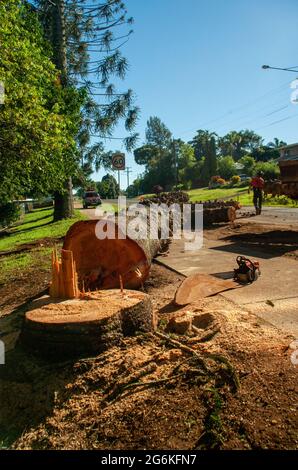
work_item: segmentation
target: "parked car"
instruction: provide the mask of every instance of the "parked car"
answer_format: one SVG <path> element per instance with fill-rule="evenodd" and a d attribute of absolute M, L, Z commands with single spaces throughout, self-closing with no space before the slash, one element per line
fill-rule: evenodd
<path fill-rule="evenodd" d="M 241 180 L 241 182 L 249 182 L 251 178 L 247 175 L 245 174 L 240 174 L 239 176 Z"/>
<path fill-rule="evenodd" d="M 85 209 L 89 207 L 87 206 L 96 206 L 101 204 L 102 202 L 100 196 L 97 192 L 93 191 L 88 191 L 84 194 L 83 199 L 83 208 Z"/>

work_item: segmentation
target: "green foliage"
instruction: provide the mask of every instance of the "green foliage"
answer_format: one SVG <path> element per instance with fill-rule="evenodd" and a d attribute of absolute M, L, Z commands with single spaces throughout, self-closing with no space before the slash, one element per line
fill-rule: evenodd
<path fill-rule="evenodd" d="M 50 59 L 47 45 L 44 41 L 40 27 L 34 14 L 18 0 L 0 3 L 0 36 L 1 50 L 0 79 L 5 85 L 5 103 L 0 106 L 0 133 L 1 137 L 0 156 L 0 172 L 1 176 L 0 193 L 0 201 L 9 201 L 32 191 L 42 194 L 61 189 L 66 176 L 74 172 L 76 144 L 73 136 L 76 131 L 75 116 L 79 108 L 80 96 L 74 89 L 62 90 L 57 75 L 55 68 Z"/>
<path fill-rule="evenodd" d="M 147 122 L 146 137 L 147 144 L 159 148 L 163 148 L 167 149 L 171 145 L 172 135 L 170 131 L 162 121 L 158 117 L 154 116 L 149 118 Z"/>
<path fill-rule="evenodd" d="M 119 186 L 116 180 L 112 175 L 108 174 L 104 176 L 103 177 L 101 181 L 102 182 L 97 182 L 96 185 L 97 190 L 102 198 L 112 199 L 116 199 L 119 195 L 120 191 L 119 190 Z"/>
<path fill-rule="evenodd" d="M 252 155 L 256 161 L 266 162 L 275 159 L 279 158 L 280 155 L 278 149 L 274 148 L 269 147 L 271 146 L 266 145 L 262 145 L 254 150 L 252 154 Z"/>
<path fill-rule="evenodd" d="M 205 130 L 199 129 L 201 130 L 198 130 L 195 136 L 189 143 L 193 148 L 195 157 L 197 160 L 201 160 L 207 155 L 209 147 L 209 144 L 212 138 L 214 138 L 216 143 L 218 137 L 216 133 Z"/>
<path fill-rule="evenodd" d="M 20 216 L 20 206 L 15 203 L 7 203 L 5 204 L 1 204 L 0 207 L 0 227 L 6 227 L 10 225 L 14 222 L 18 220 Z"/>
<path fill-rule="evenodd" d="M 232 185 L 236 185 L 240 183 L 241 179 L 239 175 L 233 175 L 231 179 L 231 181 Z"/>
<path fill-rule="evenodd" d="M 258 135 L 253 131 L 247 130 L 240 131 L 232 131 L 222 137 L 218 138 L 218 145 L 221 156 L 232 156 L 235 161 L 237 161 L 245 155 L 245 154 L 253 152 L 255 149 L 259 148 L 262 143 L 262 137 Z"/>
<path fill-rule="evenodd" d="M 217 170 L 221 177 L 228 180 L 236 173 L 236 166 L 234 160 L 231 156 L 223 156 L 225 157 L 220 157 L 217 162 Z"/>
<path fill-rule="evenodd" d="M 145 164 L 146 169 L 142 179 L 141 191 L 145 193 L 152 192 L 152 188 L 157 185 L 160 185 L 166 189 L 170 189 L 176 181 L 177 177 L 178 154 L 179 150 L 180 142 L 171 140 L 171 133 L 158 117 L 150 117 L 147 122 L 146 135 L 147 141 L 145 145 L 135 150 L 134 155 L 135 159 L 138 164 Z"/>
<path fill-rule="evenodd" d="M 206 148 L 206 152 L 202 168 L 201 175 L 201 179 L 204 183 L 208 183 L 211 177 L 215 175 L 217 170 L 217 165 L 216 146 L 216 142 L 214 137 L 211 137 Z"/>
<path fill-rule="evenodd" d="M 37 209 L 30 213 L 26 214 L 22 223 L 9 229 L 9 236 L 0 237 L 0 251 L 16 249 L 20 244 L 32 242 L 44 238 L 56 238 L 63 237 L 74 222 L 84 219 L 84 216 L 79 211 L 75 211 L 75 217 L 72 219 L 65 219 L 58 222 L 53 222 L 53 209 Z"/>
<path fill-rule="evenodd" d="M 141 193 L 142 195 L 142 179 L 140 178 L 138 178 L 133 181 L 133 182 L 126 190 L 126 194 L 128 198 L 131 198 L 139 196 Z"/>
<path fill-rule="evenodd" d="M 137 164 L 144 165 L 148 168 L 151 166 L 153 166 L 158 154 L 158 147 L 151 145 L 145 145 L 141 147 L 134 150 L 134 157 Z"/>
<path fill-rule="evenodd" d="M 276 179 L 279 177 L 280 172 L 278 164 L 275 162 L 258 162 L 255 166 L 255 173 L 262 172 L 264 176 L 263 176 L 265 180 Z"/>
<path fill-rule="evenodd" d="M 239 161 L 239 163 L 243 165 L 243 173 L 249 176 L 252 176 L 254 173 L 255 166 L 256 162 L 254 158 L 250 155 L 244 155 Z"/>
<path fill-rule="evenodd" d="M 93 168 L 97 169 L 102 163 L 102 156 L 104 149 L 101 138 L 112 136 L 115 126 L 122 121 L 128 134 L 123 140 L 127 149 L 132 149 L 137 139 L 137 134 L 132 131 L 138 119 L 138 109 L 134 104 L 134 96 L 131 89 L 125 90 L 118 89 L 111 81 L 112 77 L 119 82 L 124 79 L 128 68 L 128 63 L 120 50 L 122 44 L 127 41 L 133 31 L 126 28 L 134 21 L 128 15 L 125 4 L 120 0 L 104 0 L 91 6 L 89 0 L 63 0 L 63 6 L 62 19 L 65 25 L 64 36 L 57 31 L 57 18 L 61 12 L 58 2 L 47 0 L 34 0 L 40 11 L 40 19 L 43 25 L 46 37 L 51 42 L 53 49 L 53 59 L 61 73 L 64 87 L 72 85 L 85 89 L 86 99 L 81 109 L 80 130 L 77 137 L 82 167 L 85 176 L 90 176 Z M 66 70 L 61 70 L 61 53 L 66 55 Z M 95 136 L 100 140 L 94 143 L 91 136 Z M 121 33 L 117 34 L 120 26 Z"/>

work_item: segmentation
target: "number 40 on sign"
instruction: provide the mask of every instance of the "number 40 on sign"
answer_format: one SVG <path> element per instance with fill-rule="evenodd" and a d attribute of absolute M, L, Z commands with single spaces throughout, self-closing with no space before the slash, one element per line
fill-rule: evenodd
<path fill-rule="evenodd" d="M 125 170 L 125 154 L 121 153 L 115 153 L 112 158 L 112 163 L 113 169 L 118 170 Z"/>

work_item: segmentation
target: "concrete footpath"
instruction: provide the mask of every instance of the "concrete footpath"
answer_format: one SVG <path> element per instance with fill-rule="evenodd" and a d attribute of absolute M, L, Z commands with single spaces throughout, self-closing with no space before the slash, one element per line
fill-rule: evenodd
<path fill-rule="evenodd" d="M 224 242 L 204 239 L 203 247 L 196 251 L 184 251 L 184 240 L 173 240 L 168 255 L 158 257 L 159 262 L 187 276 L 197 273 L 211 274 L 224 279 L 231 279 L 233 275 L 233 270 L 236 266 L 236 256 L 241 255 L 260 261 L 261 275 L 256 282 L 221 294 L 225 297 L 248 309 L 260 317 L 298 339 L 298 262 L 289 258 L 277 256 L 259 251 L 254 251 L 235 243 Z"/>

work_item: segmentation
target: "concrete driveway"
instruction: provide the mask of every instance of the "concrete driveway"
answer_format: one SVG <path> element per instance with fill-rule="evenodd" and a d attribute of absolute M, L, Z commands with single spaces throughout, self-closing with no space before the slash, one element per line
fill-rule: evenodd
<path fill-rule="evenodd" d="M 184 251 L 184 240 L 174 240 L 170 246 L 169 254 L 158 258 L 159 262 L 187 276 L 197 273 L 206 273 L 225 279 L 231 279 L 233 275 L 233 270 L 236 266 L 236 255 L 243 255 L 259 261 L 261 269 L 261 275 L 257 281 L 249 285 L 242 286 L 239 288 L 222 293 L 224 297 L 244 307 L 277 327 L 298 338 L 298 283 L 297 279 L 298 267 L 298 262 L 287 257 L 272 255 L 233 243 L 204 239 L 203 247 L 196 251 Z"/>

